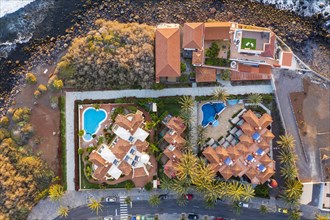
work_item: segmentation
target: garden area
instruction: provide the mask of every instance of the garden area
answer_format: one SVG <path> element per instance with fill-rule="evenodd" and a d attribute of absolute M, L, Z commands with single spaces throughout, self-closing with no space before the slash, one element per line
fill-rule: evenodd
<path fill-rule="evenodd" d="M 205 52 L 205 65 L 216 66 L 225 67 L 229 67 L 230 65 L 230 42 L 228 41 L 219 41 L 215 42 L 205 42 L 205 48 L 207 48 Z"/>
<path fill-rule="evenodd" d="M 256 39 L 250 38 L 242 38 L 241 47 L 241 49 L 248 49 L 255 50 L 256 48 Z"/>

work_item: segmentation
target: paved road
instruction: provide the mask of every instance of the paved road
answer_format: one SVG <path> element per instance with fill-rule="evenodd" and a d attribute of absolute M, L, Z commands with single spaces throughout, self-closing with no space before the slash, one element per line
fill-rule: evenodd
<path fill-rule="evenodd" d="M 200 96 L 211 95 L 216 87 L 199 87 L 195 88 L 174 88 L 159 90 L 124 90 L 96 91 L 74 92 L 66 92 L 66 139 L 67 147 L 66 145 L 67 171 L 67 190 L 74 190 L 74 172 L 75 168 L 74 163 L 74 102 L 76 100 L 92 99 L 96 100 L 101 99 L 113 99 L 125 97 L 130 97 L 134 96 L 138 98 L 150 97 L 154 98 L 158 97 L 171 96 L 183 95 Z M 248 86 L 227 86 L 223 87 L 231 94 L 240 94 L 259 93 L 263 94 L 268 93 L 273 93 L 272 85 L 250 85 Z"/>
<path fill-rule="evenodd" d="M 259 210 L 253 209 L 242 208 L 240 215 L 235 214 L 232 209 L 232 206 L 227 205 L 220 202 L 212 209 L 205 208 L 202 202 L 197 200 L 188 202 L 187 206 L 181 207 L 177 205 L 176 200 L 165 200 L 167 201 L 162 203 L 157 207 L 151 207 L 147 201 L 139 201 L 133 202 L 133 207 L 128 209 L 128 213 L 132 215 L 140 214 L 144 215 L 146 214 L 150 214 L 177 213 L 195 213 L 201 216 L 205 215 L 214 216 L 219 216 L 231 219 L 250 220 L 256 220 L 260 219 L 275 220 L 287 219 L 287 216 L 279 213 L 273 213 L 261 214 Z M 57 217 L 56 220 L 73 219 L 84 219 L 97 217 L 95 213 L 91 212 L 89 208 L 85 206 L 81 206 L 81 207 L 71 210 L 67 218 L 63 218 Z M 119 203 L 103 203 L 103 207 L 101 212 L 99 213 L 99 217 L 111 215 L 115 216 L 117 208 L 117 213 L 119 213 Z"/>

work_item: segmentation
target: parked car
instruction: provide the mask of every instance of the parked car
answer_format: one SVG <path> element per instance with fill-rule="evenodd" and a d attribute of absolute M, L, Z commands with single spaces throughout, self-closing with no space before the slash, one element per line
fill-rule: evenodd
<path fill-rule="evenodd" d="M 199 216 L 196 214 L 188 214 L 188 219 L 195 220 L 199 219 Z"/>
<path fill-rule="evenodd" d="M 185 193 L 184 198 L 188 200 L 192 200 L 194 196 L 192 195 L 194 194 L 186 194 Z"/>
<path fill-rule="evenodd" d="M 237 204 L 241 207 L 249 208 L 247 207 L 249 207 L 248 203 L 240 202 Z"/>
<path fill-rule="evenodd" d="M 107 216 L 102 219 L 104 220 L 113 220 L 113 216 Z"/>
<path fill-rule="evenodd" d="M 215 217 L 214 220 L 227 220 L 225 218 L 219 217 Z"/>
<path fill-rule="evenodd" d="M 288 214 L 286 213 L 288 213 L 288 209 L 284 208 L 278 208 L 277 212 L 278 211 L 280 213 Z"/>
<path fill-rule="evenodd" d="M 158 196 L 160 198 L 158 199 L 164 200 L 168 199 L 168 195 L 166 194 L 162 194 Z"/>
<path fill-rule="evenodd" d="M 107 197 L 105 198 L 105 202 L 116 202 L 117 201 L 117 197 L 113 196 L 111 197 Z"/>

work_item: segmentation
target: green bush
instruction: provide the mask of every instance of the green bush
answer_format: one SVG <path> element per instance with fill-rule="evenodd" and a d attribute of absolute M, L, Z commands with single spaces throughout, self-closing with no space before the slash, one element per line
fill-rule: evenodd
<path fill-rule="evenodd" d="M 216 58 L 218 56 L 220 49 L 218 44 L 214 42 L 213 41 L 210 47 L 210 48 L 207 49 L 205 54 L 206 56 L 207 57 L 212 58 Z"/>
<path fill-rule="evenodd" d="M 47 92 L 47 87 L 45 85 L 41 84 L 38 86 L 38 91 L 39 89 L 40 93 L 44 93 Z"/>
<path fill-rule="evenodd" d="M 267 185 L 263 184 L 261 185 L 257 185 L 255 188 L 255 195 L 258 197 L 265 198 L 269 198 L 269 187 Z"/>
<path fill-rule="evenodd" d="M 35 75 L 33 73 L 29 72 L 26 74 L 26 82 L 29 84 L 36 84 L 37 83 L 37 79 Z"/>
<path fill-rule="evenodd" d="M 6 116 L 2 116 L 0 119 L 0 126 L 3 127 L 7 127 L 9 124 L 9 118 Z"/>
<path fill-rule="evenodd" d="M 165 88 L 165 85 L 161 83 L 155 83 L 152 85 L 152 89 L 157 90 L 161 90 Z"/>
<path fill-rule="evenodd" d="M 83 148 L 80 147 L 78 150 L 78 154 L 81 155 L 82 155 L 84 151 Z"/>
<path fill-rule="evenodd" d="M 186 70 L 186 64 L 181 62 L 180 65 L 181 73 L 185 72 Z"/>
<path fill-rule="evenodd" d="M 144 187 L 145 190 L 147 191 L 151 191 L 153 188 L 153 183 L 152 182 L 148 182 Z"/>

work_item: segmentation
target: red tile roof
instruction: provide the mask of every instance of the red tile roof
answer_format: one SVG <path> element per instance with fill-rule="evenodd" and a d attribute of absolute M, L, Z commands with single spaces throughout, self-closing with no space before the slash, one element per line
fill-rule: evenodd
<path fill-rule="evenodd" d="M 230 33 L 229 35 L 231 24 L 231 22 L 212 22 L 208 23 L 205 23 L 204 26 L 205 26 L 204 33 L 204 40 L 219 40 L 230 39 Z"/>
<path fill-rule="evenodd" d="M 243 72 L 231 71 L 230 77 L 231 79 L 231 81 L 241 81 L 258 80 L 271 80 L 271 74 L 252 73 L 247 72 Z"/>
<path fill-rule="evenodd" d="M 216 69 L 212 68 L 200 67 L 196 67 L 196 82 L 215 82 L 216 80 Z"/>
<path fill-rule="evenodd" d="M 204 27 L 203 23 L 185 23 L 183 27 L 183 43 L 182 48 L 190 48 L 201 49 L 203 45 L 203 31 Z"/>
<path fill-rule="evenodd" d="M 293 58 L 293 56 L 292 52 L 283 52 L 282 55 L 282 60 L 281 65 L 284 66 L 291 67 Z"/>
<path fill-rule="evenodd" d="M 159 77 L 178 77 L 181 75 L 180 68 L 180 32 L 179 28 L 157 28 L 155 36 L 156 40 L 155 45 L 156 55 L 156 81 L 159 81 Z"/>
<path fill-rule="evenodd" d="M 204 61 L 204 54 L 203 50 L 199 50 L 194 52 L 193 51 L 192 60 L 192 64 L 198 66 L 202 65 Z"/>
<path fill-rule="evenodd" d="M 264 57 L 269 57 L 274 58 L 275 46 L 275 41 L 276 37 L 274 33 L 272 31 L 271 34 L 270 43 L 265 45 L 265 51 L 263 53 L 259 54 Z"/>
<path fill-rule="evenodd" d="M 219 158 L 215 150 L 210 146 L 206 148 L 205 148 L 203 152 L 201 153 L 212 163 L 219 163 Z"/>
<path fill-rule="evenodd" d="M 246 65 L 239 63 L 238 66 L 238 71 L 240 72 L 253 73 L 270 74 L 271 74 L 271 67 L 270 65 L 266 65 L 260 64 L 259 67 L 252 66 L 248 65 Z"/>

